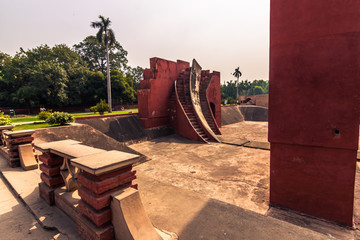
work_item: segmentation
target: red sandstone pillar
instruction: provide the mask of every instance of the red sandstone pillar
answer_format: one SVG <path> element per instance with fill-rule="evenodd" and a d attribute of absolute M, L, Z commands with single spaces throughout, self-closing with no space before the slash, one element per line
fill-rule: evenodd
<path fill-rule="evenodd" d="M 101 240 L 114 239 L 114 230 L 111 221 L 112 219 L 110 206 L 111 202 L 111 194 L 128 187 L 132 187 L 137 188 L 137 185 L 133 185 L 132 182 L 136 177 L 136 171 L 132 171 L 132 164 L 138 161 L 140 156 L 132 154 L 116 151 L 111 151 L 103 153 L 90 155 L 78 158 L 72 159 L 72 164 L 82 170 L 78 175 L 78 183 L 79 185 L 78 192 L 81 199 L 79 202 L 78 209 L 81 214 L 76 220 L 78 232 L 81 237 L 85 239 Z M 98 161 L 99 158 L 104 161 Z"/>
<path fill-rule="evenodd" d="M 303 0 L 299 1 L 281 0 L 271 0 L 270 69 L 269 130 L 269 140 L 271 144 L 270 183 L 270 203 L 296 210 L 351 226 L 353 217 L 354 187 L 359 128 L 360 50 L 360 1 L 356 0 L 337 1 L 319 0 Z"/>
<path fill-rule="evenodd" d="M 42 172 L 40 176 L 42 181 L 39 184 L 39 191 L 40 197 L 42 197 L 49 205 L 53 205 L 55 203 L 54 194 L 54 190 L 59 187 L 64 186 L 64 182 L 62 177 L 60 174 L 60 168 L 63 162 L 63 158 L 49 152 L 43 152 L 43 154 L 39 156 L 39 161 L 41 161 L 40 168 Z"/>

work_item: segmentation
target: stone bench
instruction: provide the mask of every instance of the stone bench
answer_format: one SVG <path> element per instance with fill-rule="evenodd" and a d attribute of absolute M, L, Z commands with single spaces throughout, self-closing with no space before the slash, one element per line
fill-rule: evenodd
<path fill-rule="evenodd" d="M 1 148 L 1 151 L 8 161 L 8 162 L 11 167 L 15 167 L 20 166 L 20 161 L 19 146 L 22 145 L 30 144 L 32 149 L 34 137 L 33 139 L 32 135 L 33 135 L 35 131 L 33 130 L 11 131 L 6 130 L 8 131 L 3 130 L 2 133 L 3 141 L 5 144 L 6 148 L 4 147 Z"/>
<path fill-rule="evenodd" d="M 36 144 L 34 148 L 43 153 L 39 157 L 40 162 L 41 160 L 40 169 L 42 172 L 40 176 L 43 182 L 39 183 L 40 196 L 46 200 L 50 205 L 54 205 L 54 190 L 65 185 L 67 191 L 72 191 L 77 188 L 76 179 L 77 169 L 70 165 L 69 160 L 73 158 L 89 155 L 96 153 L 107 152 L 104 150 L 95 148 L 81 144 L 81 142 L 69 139 L 67 140 L 63 140 L 51 142 Z"/>
<path fill-rule="evenodd" d="M 84 145 L 77 141 L 71 140 L 62 140 L 53 142 L 36 144 L 35 148 L 43 153 L 38 159 L 43 163 L 39 166 L 42 171 L 41 176 L 42 181 L 39 185 L 40 196 L 47 201 L 50 205 L 55 204 L 69 215 L 76 222 L 79 234 L 85 239 L 114 239 L 114 230 L 111 220 L 111 212 L 110 208 L 111 200 L 111 194 L 125 188 L 132 187 L 137 189 L 137 185 L 133 185 L 131 181 L 136 178 L 135 171 L 132 171 L 132 165 L 139 161 L 140 155 L 117 151 L 108 151 Z M 78 186 L 78 190 L 71 195 L 69 191 L 75 190 Z M 66 185 L 66 190 L 62 186 Z"/>
<path fill-rule="evenodd" d="M 14 127 L 13 125 L 2 125 L 4 126 L 0 126 L 0 146 L 5 144 L 3 134 L 3 132 L 7 131 L 11 131 Z"/>

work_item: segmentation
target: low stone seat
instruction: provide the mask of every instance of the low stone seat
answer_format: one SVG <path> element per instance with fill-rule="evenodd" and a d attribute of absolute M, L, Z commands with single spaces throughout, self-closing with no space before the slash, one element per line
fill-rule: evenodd
<path fill-rule="evenodd" d="M 36 132 L 33 130 L 21 130 L 19 131 L 8 131 L 4 132 L 4 135 L 11 138 L 17 138 L 31 136 Z"/>
<path fill-rule="evenodd" d="M 38 159 L 44 163 L 40 165 L 40 169 L 44 172 L 41 174 L 41 178 L 51 189 L 47 189 L 46 193 L 47 192 L 53 192 L 53 189 L 64 184 L 65 184 L 67 191 L 72 191 L 77 189 L 77 175 L 78 169 L 70 164 L 70 159 L 93 154 L 107 152 L 101 149 L 95 148 L 81 144 L 81 142 L 72 139 L 68 139 L 64 140 L 36 144 L 35 148 L 43 153 Z"/>
<path fill-rule="evenodd" d="M 0 149 L 2 154 L 5 156 L 8 161 L 9 165 L 12 167 L 16 167 L 20 165 L 20 161 L 19 148 L 22 145 L 30 144 L 31 151 L 33 150 L 33 145 L 32 143 L 34 139 L 32 136 L 35 132 L 34 130 L 11 131 L 9 130 L 2 130 L 2 139 L 3 145 L 7 147 L 6 148 L 4 147 Z M 14 126 L 9 126 L 8 128 L 12 128 Z"/>
<path fill-rule="evenodd" d="M 5 140 L 3 134 L 6 131 L 10 131 L 15 127 L 12 125 L 2 125 L 4 126 L 0 126 L 0 146 L 2 145 L 6 145 Z"/>
<path fill-rule="evenodd" d="M 12 125 L 4 125 L 0 126 L 0 131 L 5 130 L 10 130 L 14 128 L 14 126 Z"/>

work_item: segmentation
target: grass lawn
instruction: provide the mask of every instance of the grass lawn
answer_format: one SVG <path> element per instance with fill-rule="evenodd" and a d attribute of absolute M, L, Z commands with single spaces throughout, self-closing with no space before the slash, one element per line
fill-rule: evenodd
<path fill-rule="evenodd" d="M 41 121 L 35 116 L 31 116 L 33 117 L 19 118 L 11 118 L 11 122 L 14 123 L 28 122 L 37 121 Z"/>
<path fill-rule="evenodd" d="M 126 114 L 131 112 L 134 113 L 138 113 L 138 109 L 127 109 L 123 111 L 114 111 L 111 113 L 104 113 L 104 115 L 111 115 L 122 114 Z M 97 113 L 95 114 L 91 112 L 89 113 L 78 113 L 70 114 L 74 117 L 82 117 L 95 116 L 99 116 L 99 114 Z"/>
<path fill-rule="evenodd" d="M 21 118 L 11 118 L 11 122 L 14 123 L 28 122 L 37 121 L 41 121 L 35 116 L 37 115 L 32 115 L 31 117 Z M 115 111 L 111 113 L 106 113 L 103 115 L 109 115 L 122 114 L 126 114 L 131 112 L 134 113 L 138 113 L 138 109 L 137 108 L 135 109 L 127 109 L 123 111 Z M 87 112 L 89 113 L 72 113 L 70 114 L 74 117 L 83 117 L 94 116 L 98 116 L 99 114 L 97 113 L 95 114 L 91 112 Z M 17 130 L 21 130 L 19 129 L 14 129 Z M 30 129 L 32 128 L 27 128 Z M 20 129 L 23 130 L 25 129 Z M 41 128 L 40 126 L 39 128 Z"/>
<path fill-rule="evenodd" d="M 24 124 L 20 125 L 16 125 L 12 130 L 26 130 L 42 128 L 55 127 L 60 125 L 53 125 L 46 123 L 42 122 L 40 123 Z"/>

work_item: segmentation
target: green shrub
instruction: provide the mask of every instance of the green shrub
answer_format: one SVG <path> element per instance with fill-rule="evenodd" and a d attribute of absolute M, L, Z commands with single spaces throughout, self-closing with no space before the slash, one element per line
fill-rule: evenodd
<path fill-rule="evenodd" d="M 51 109 L 50 111 L 43 111 L 39 112 L 39 115 L 38 113 L 37 118 L 39 118 L 41 120 L 46 120 L 52 113 Z"/>
<path fill-rule="evenodd" d="M 230 97 L 228 97 L 227 100 L 228 100 L 227 104 L 234 104 L 235 102 L 234 98 Z"/>
<path fill-rule="evenodd" d="M 110 109 L 109 105 L 108 105 L 104 99 L 101 99 L 99 103 L 96 104 L 96 106 L 92 106 L 90 109 L 93 113 L 99 112 L 100 115 L 103 115 L 105 111 L 109 111 Z"/>
<path fill-rule="evenodd" d="M 73 116 L 68 113 L 64 112 L 53 112 L 46 120 L 46 122 L 50 124 L 55 124 L 64 125 L 68 123 L 73 122 Z"/>
<path fill-rule="evenodd" d="M 4 113 L 0 111 L 0 126 L 3 125 L 11 125 L 11 119 L 10 121 L 9 115 L 5 115 Z"/>
<path fill-rule="evenodd" d="M 94 113 L 94 115 L 97 111 L 97 107 L 96 106 L 92 106 L 91 108 L 90 106 L 90 111 Z"/>

